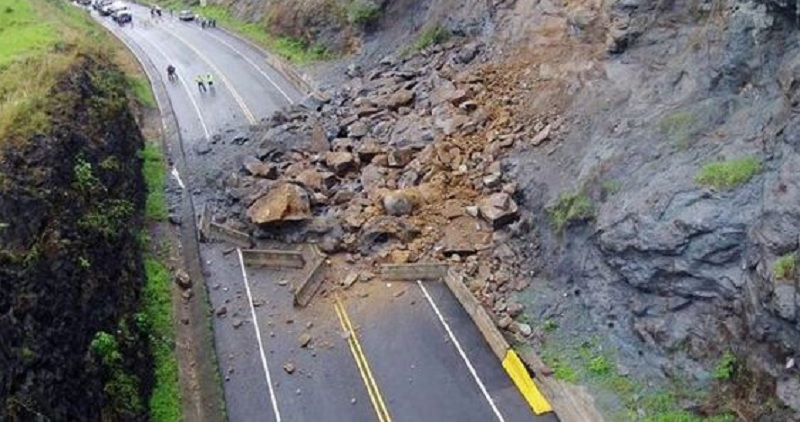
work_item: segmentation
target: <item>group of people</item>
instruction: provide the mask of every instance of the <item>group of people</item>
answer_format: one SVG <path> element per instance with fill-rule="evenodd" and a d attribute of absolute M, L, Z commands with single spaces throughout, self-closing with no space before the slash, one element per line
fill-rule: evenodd
<path fill-rule="evenodd" d="M 156 5 L 152 6 L 151 5 L 150 12 L 151 18 L 155 18 L 158 17 L 158 18 L 162 17 L 162 9 L 158 6 L 154 6 Z"/>
<path fill-rule="evenodd" d="M 200 74 L 196 75 L 195 80 L 198 86 L 198 90 L 202 93 L 208 92 L 209 90 L 214 91 L 214 80 L 211 72 L 204 75 Z M 176 68 L 171 64 L 167 66 L 167 74 L 169 82 L 173 82 L 177 80 Z"/>
<path fill-rule="evenodd" d="M 208 18 L 198 17 L 198 21 L 200 22 L 201 26 L 203 29 L 208 28 L 216 28 L 216 19 L 212 18 Z"/>

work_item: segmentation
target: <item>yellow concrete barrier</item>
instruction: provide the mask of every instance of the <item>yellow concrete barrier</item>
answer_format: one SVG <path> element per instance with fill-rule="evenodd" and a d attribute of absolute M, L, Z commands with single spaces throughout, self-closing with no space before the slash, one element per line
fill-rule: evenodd
<path fill-rule="evenodd" d="M 513 349 L 509 349 L 505 357 L 502 362 L 502 365 L 534 412 L 537 415 L 553 411 L 552 407 L 536 386 L 527 369 Z"/>

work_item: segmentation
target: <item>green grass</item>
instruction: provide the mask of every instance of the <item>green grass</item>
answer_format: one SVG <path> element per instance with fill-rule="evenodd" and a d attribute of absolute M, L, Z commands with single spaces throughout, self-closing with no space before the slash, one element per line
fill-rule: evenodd
<path fill-rule="evenodd" d="M 733 353 L 726 351 L 721 357 L 719 362 L 715 366 L 712 374 L 715 379 L 720 380 L 730 380 L 733 376 L 735 372 L 737 360 Z"/>
<path fill-rule="evenodd" d="M 145 143 L 145 148 L 141 151 L 141 156 L 143 160 L 143 174 L 147 185 L 148 193 L 146 202 L 145 213 L 146 217 L 152 221 L 164 221 L 168 216 L 166 201 L 165 185 L 166 181 L 166 170 L 163 157 L 159 145 L 154 141 L 150 141 Z"/>
<path fill-rule="evenodd" d="M 694 178 L 697 184 L 722 190 L 735 188 L 744 184 L 757 174 L 761 167 L 760 162 L 754 157 L 749 156 L 741 158 L 725 161 L 710 163 L 704 165 Z"/>
<path fill-rule="evenodd" d="M 156 109 L 157 105 L 155 98 L 148 80 L 145 77 L 137 75 L 128 75 L 127 78 L 129 89 L 140 104 L 148 108 Z"/>
<path fill-rule="evenodd" d="M 547 210 L 548 215 L 552 225 L 556 232 L 561 233 L 568 223 L 572 221 L 578 221 L 590 218 L 594 215 L 594 209 L 587 195 L 581 191 L 565 192 L 560 194 L 555 204 Z"/>
<path fill-rule="evenodd" d="M 780 257 L 773 265 L 773 274 L 776 280 L 792 280 L 796 277 L 797 255 L 793 251 L 792 253 L 788 253 Z"/>
<path fill-rule="evenodd" d="M 12 61 L 21 60 L 31 56 L 35 56 L 51 47 L 58 37 L 58 33 L 47 20 L 42 20 L 35 11 L 33 2 L 26 0 L 4 0 L 0 5 L 0 44 L 0 68 Z"/>
<path fill-rule="evenodd" d="M 302 64 L 317 60 L 323 60 L 331 57 L 321 45 L 310 45 L 302 40 L 285 37 L 279 37 L 269 34 L 263 24 L 244 22 L 233 16 L 228 9 L 220 6 L 193 7 L 196 12 L 205 17 L 217 19 L 218 23 L 271 51 L 294 63 Z"/>
<path fill-rule="evenodd" d="M 69 101 L 52 90 L 56 82 L 85 55 L 112 57 L 115 52 L 123 51 L 123 47 L 96 24 L 84 10 L 72 6 L 66 1 L 40 0 L 4 0 L 0 6 L 0 144 L 7 143 L 21 144 L 27 141 L 31 134 L 45 132 L 51 127 L 48 112 Z"/>
<path fill-rule="evenodd" d="M 672 385 L 659 389 L 654 389 L 627 375 L 621 375 L 613 361 L 613 353 L 601 348 L 596 338 L 590 338 L 577 345 L 546 343 L 540 354 L 541 358 L 554 372 L 553 377 L 563 381 L 588 385 L 592 389 L 611 393 L 615 399 L 610 402 L 612 409 L 606 409 L 615 414 L 609 420 L 664 422 L 677 422 L 681 421 L 692 422 L 734 422 L 729 413 L 710 417 L 702 417 L 681 409 L 679 405 L 680 400 L 700 393 L 684 386 Z M 600 394 L 598 403 L 602 406 L 606 399 Z"/>
<path fill-rule="evenodd" d="M 179 388 L 178 368 L 175 351 L 172 304 L 171 297 L 171 278 L 168 269 L 157 259 L 151 257 L 145 259 L 146 282 L 143 291 L 143 304 L 142 313 L 137 318 L 137 323 L 146 325 L 150 334 L 151 350 L 154 358 L 155 376 L 155 383 L 149 404 L 151 420 L 157 422 L 181 421 L 181 408 Z"/>

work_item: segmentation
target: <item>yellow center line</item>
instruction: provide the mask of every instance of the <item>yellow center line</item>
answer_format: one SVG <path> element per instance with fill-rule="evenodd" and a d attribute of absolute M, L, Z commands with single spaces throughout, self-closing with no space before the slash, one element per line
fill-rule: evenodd
<path fill-rule="evenodd" d="M 377 415 L 380 422 L 391 422 L 392 420 L 384 401 L 359 342 L 346 311 L 338 296 L 336 296 L 334 306 L 336 312 L 343 330 L 348 334 L 348 343 L 370 398 Z"/>
<path fill-rule="evenodd" d="M 228 88 L 235 100 L 242 110 L 250 124 L 255 124 L 256 120 L 253 114 L 249 109 L 242 98 L 224 74 L 219 68 L 196 48 L 176 33 L 168 29 L 163 28 L 165 32 L 170 34 L 188 47 L 193 51 L 218 75 L 220 79 Z"/>

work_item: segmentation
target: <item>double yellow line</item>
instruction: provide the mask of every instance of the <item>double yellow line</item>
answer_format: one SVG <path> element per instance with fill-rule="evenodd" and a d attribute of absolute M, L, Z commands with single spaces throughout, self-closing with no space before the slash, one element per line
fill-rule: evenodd
<path fill-rule="evenodd" d="M 344 306 L 337 295 L 334 302 L 334 307 L 343 330 L 348 334 L 348 343 L 369 396 L 378 417 L 379 422 L 391 422 L 392 420 L 379 389 L 370 369 L 366 358 L 361 347 L 354 329 L 347 314 Z"/>

